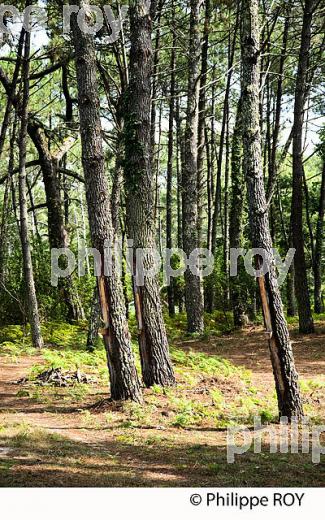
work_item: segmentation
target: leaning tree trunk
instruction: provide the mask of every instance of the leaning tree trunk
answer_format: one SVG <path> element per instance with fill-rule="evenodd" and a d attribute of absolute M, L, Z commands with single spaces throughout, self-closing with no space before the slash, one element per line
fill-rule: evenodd
<path fill-rule="evenodd" d="M 298 305 L 299 323 L 299 329 L 301 333 L 310 333 L 314 332 L 314 325 L 311 311 L 304 246 L 303 217 L 303 180 L 304 176 L 303 153 L 303 137 L 304 107 L 307 87 L 309 56 L 311 42 L 312 8 L 315 0 L 306 0 L 304 8 L 303 20 L 295 93 L 293 135 L 293 155 L 292 160 L 293 170 L 292 193 L 291 223 L 293 247 L 296 249 L 294 260 L 295 278 L 295 291 Z"/>
<path fill-rule="evenodd" d="M 103 328 L 102 332 L 107 356 L 111 387 L 111 397 L 115 400 L 122 400 L 131 399 L 135 401 L 141 401 L 141 390 L 133 356 L 132 349 L 125 312 L 123 291 L 113 250 L 110 273 L 105 273 L 104 262 L 104 247 L 114 247 L 115 240 L 112 224 L 108 184 L 105 172 L 105 161 L 102 143 L 102 132 L 100 116 L 100 104 L 96 74 L 96 61 L 94 44 L 92 38 L 80 30 L 75 14 L 72 18 L 72 27 L 76 64 L 82 152 L 82 160 L 84 172 L 90 228 L 93 247 L 97 249 L 101 256 L 101 272 L 97 279 L 99 296 L 103 322 Z M 80 5 L 87 7 L 81 1 Z"/>
<path fill-rule="evenodd" d="M 320 313 L 324 312 L 324 307 L 322 293 L 322 263 L 323 241 L 323 236 L 325 205 L 325 156 L 323 156 L 323 163 L 322 174 L 321 189 L 319 203 L 319 210 L 317 224 L 315 245 L 314 266 L 314 309 L 315 313 Z"/>
<path fill-rule="evenodd" d="M 29 231 L 27 201 L 26 192 L 27 194 L 26 177 L 26 155 L 28 115 L 29 88 L 30 52 L 30 33 L 25 31 L 25 38 L 24 53 L 22 69 L 23 90 L 22 103 L 20 108 L 21 118 L 21 124 L 19 136 L 19 198 L 20 220 L 20 232 L 25 281 L 26 287 L 26 295 L 33 345 L 35 348 L 43 348 L 43 340 L 41 330 L 34 278 L 30 241 L 29 240 Z"/>
<path fill-rule="evenodd" d="M 126 215 L 128 238 L 133 240 L 133 265 L 136 269 L 136 254 L 142 249 L 144 253 L 143 263 L 149 270 L 154 264 L 153 251 L 155 247 L 154 240 L 154 194 L 155 186 L 152 174 L 151 145 L 150 134 L 152 55 L 151 33 L 152 29 L 152 23 L 150 10 L 151 1 L 134 1 L 130 1 L 130 36 L 131 40 L 130 61 L 130 79 L 128 88 L 125 94 L 125 163 Z M 157 384 L 167 386 L 175 383 L 172 365 L 170 360 L 168 342 L 162 312 L 158 281 L 155 275 L 145 275 L 141 285 L 133 272 L 133 288 L 138 326 L 138 335 L 142 368 L 143 380 L 147 387 Z"/>
<path fill-rule="evenodd" d="M 294 416 L 299 417 L 303 416 L 303 411 L 298 384 L 298 378 L 295 367 L 288 329 L 283 310 L 280 292 L 278 285 L 273 254 L 264 186 L 262 164 L 259 106 L 259 83 L 260 73 L 259 52 L 259 25 L 258 0 L 243 0 L 242 6 L 241 33 L 242 75 L 242 110 L 244 169 L 247 187 L 251 234 L 253 247 L 263 249 L 269 260 L 269 272 L 258 278 L 265 323 L 269 339 L 269 345 L 277 395 L 280 415 L 290 418 Z"/>
<path fill-rule="evenodd" d="M 197 163 L 198 129 L 198 112 L 199 90 L 200 66 L 200 50 L 201 44 L 199 26 L 199 16 L 200 0 L 191 0 L 190 29 L 190 39 L 188 65 L 188 94 L 185 139 L 185 155 L 184 168 L 182 176 L 183 240 L 183 248 L 188 258 L 193 251 L 199 247 L 198 232 Z M 201 277 L 193 273 L 188 267 L 185 273 L 185 300 L 187 315 L 187 326 L 188 332 L 202 333 L 204 329 L 204 317 L 203 313 L 204 309 Z"/>
<path fill-rule="evenodd" d="M 57 162 L 51 154 L 42 128 L 34 120 L 30 120 L 28 126 L 28 132 L 38 152 L 43 178 L 48 216 L 48 221 L 49 243 L 51 248 L 69 248 L 69 237 L 65 226 L 60 189 L 60 185 L 57 168 Z M 63 295 L 63 300 L 67 308 L 69 321 L 76 321 L 84 319 L 84 313 L 80 299 L 72 277 L 70 275 L 65 278 L 59 280 L 59 289 Z"/>

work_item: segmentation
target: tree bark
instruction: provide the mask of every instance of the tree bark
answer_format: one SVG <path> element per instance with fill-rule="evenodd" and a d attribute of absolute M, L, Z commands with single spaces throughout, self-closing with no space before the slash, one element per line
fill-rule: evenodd
<path fill-rule="evenodd" d="M 137 1 L 131 0 L 130 5 L 130 36 L 131 40 L 130 61 L 130 79 L 128 88 L 125 95 L 125 131 L 124 135 L 125 143 L 125 159 L 126 215 L 128 238 L 133 240 L 133 265 L 136 269 L 136 254 L 142 249 L 144 253 L 143 263 L 148 270 L 154 266 L 153 251 L 155 247 L 154 240 L 154 185 L 152 173 L 151 142 L 150 138 L 151 120 L 151 86 L 152 64 L 152 46 L 151 42 L 152 22 L 150 14 L 151 1 Z M 163 318 L 157 276 L 145 275 L 142 286 L 137 283 L 136 273 L 133 273 L 133 287 L 138 325 L 138 335 L 142 368 L 143 381 L 148 388 L 156 383 L 164 386 L 173 385 L 175 381 L 172 365 L 170 360 L 167 336 Z"/>
<path fill-rule="evenodd" d="M 299 323 L 299 329 L 301 333 L 310 333 L 314 332 L 314 325 L 311 311 L 304 246 L 303 219 L 303 181 L 304 175 L 302 135 L 303 129 L 305 96 L 307 89 L 308 67 L 311 41 L 312 7 L 315 0 L 306 0 L 304 6 L 303 21 L 295 92 L 293 135 L 293 154 L 292 161 L 293 165 L 292 194 L 291 223 L 293 247 L 296 249 L 294 260 L 295 276 L 295 291 L 298 305 Z"/>
<path fill-rule="evenodd" d="M 323 152 L 323 162 L 322 175 L 320 196 L 319 203 L 319 207 L 317 224 L 316 233 L 315 248 L 314 263 L 314 313 L 320 313 L 324 312 L 324 305 L 322 293 L 322 262 L 324 225 L 325 203 L 325 157 Z"/>
<path fill-rule="evenodd" d="M 184 251 L 188 257 L 193 251 L 199 247 L 198 236 L 197 164 L 198 126 L 198 112 L 199 90 L 200 68 L 200 47 L 201 43 L 199 27 L 199 18 L 200 0 L 191 0 L 189 57 L 188 66 L 188 92 L 186 126 L 185 135 L 185 159 L 182 180 L 183 236 L 183 245 Z M 188 332 L 202 333 L 204 329 L 204 317 L 203 313 L 204 309 L 201 277 L 193 274 L 188 267 L 185 273 L 185 300 L 187 316 L 187 326 Z"/>
<path fill-rule="evenodd" d="M 263 177 L 261 150 L 260 119 L 259 114 L 259 80 L 260 76 L 259 45 L 259 27 L 258 0 L 243 0 L 241 16 L 242 89 L 242 107 L 243 147 L 244 159 L 243 164 L 247 187 L 252 244 L 254 248 L 262 248 L 269 257 L 269 270 L 265 275 L 258 278 L 261 298 L 266 329 L 269 336 L 269 346 L 278 401 L 279 415 L 290 418 L 294 416 L 299 418 L 303 415 L 303 411 L 298 384 L 298 378 L 295 367 L 288 329 L 283 310 L 280 292 L 278 285 L 272 248 Z"/>
<path fill-rule="evenodd" d="M 139 379 L 136 370 L 125 311 L 123 291 L 114 253 L 115 238 L 112 224 L 110 202 L 107 179 L 105 173 L 105 162 L 102 144 L 102 132 L 99 108 L 100 104 L 96 74 L 96 63 L 94 43 L 91 37 L 80 30 L 75 15 L 72 15 L 72 29 L 76 64 L 82 152 L 82 159 L 85 181 L 90 229 L 93 247 L 99 251 L 101 256 L 101 274 L 97 278 L 97 282 L 102 316 L 104 327 L 102 331 L 110 375 L 111 395 L 112 400 L 123 400 L 130 399 L 136 401 L 142 401 Z M 104 251 L 107 246 L 112 248 L 112 260 L 109 274 L 104 272 Z M 84 3 L 80 2 L 79 6 L 88 7 Z"/>
<path fill-rule="evenodd" d="M 172 17 L 173 39 L 170 62 L 171 71 L 170 86 L 169 118 L 168 141 L 167 177 L 166 200 L 166 246 L 169 250 L 173 247 L 172 232 L 173 202 L 173 170 L 174 148 L 174 126 L 175 104 L 175 85 L 176 49 L 177 41 L 176 37 L 175 16 L 175 10 L 174 1 L 172 0 Z M 175 316 L 175 303 L 173 278 L 170 279 L 167 289 L 169 316 Z"/>
<path fill-rule="evenodd" d="M 20 220 L 20 233 L 26 289 L 26 296 L 33 346 L 38 349 L 43 347 L 43 340 L 41 332 L 39 313 L 35 285 L 29 234 L 29 226 L 28 222 L 26 174 L 27 136 L 28 114 L 29 90 L 30 52 L 30 32 L 25 32 L 24 54 L 22 68 L 23 93 L 21 106 L 19 107 L 21 123 L 19 135 L 19 198 Z"/>
<path fill-rule="evenodd" d="M 198 173 L 198 185 L 197 189 L 198 201 L 198 242 L 201 247 L 202 241 L 203 212 L 204 204 L 203 199 L 204 177 L 203 173 L 204 167 L 205 139 L 206 102 L 206 87 L 207 83 L 208 61 L 209 41 L 211 10 L 211 0 L 205 0 L 205 15 L 203 41 L 202 47 L 201 64 L 200 87 L 199 100 L 198 133 L 197 167 Z"/>
<path fill-rule="evenodd" d="M 238 248 L 242 247 L 243 209 L 244 203 L 245 181 L 241 165 L 242 161 L 242 106 L 241 97 L 238 102 L 235 125 L 232 139 L 231 162 L 231 180 L 232 184 L 231 189 L 230 227 L 229 233 L 230 239 L 230 248 Z M 246 322 L 245 305 L 245 296 L 242 289 L 241 276 L 240 276 L 242 269 L 239 268 L 238 276 L 234 277 L 230 277 L 231 300 L 235 327 L 240 327 L 244 326 Z"/>

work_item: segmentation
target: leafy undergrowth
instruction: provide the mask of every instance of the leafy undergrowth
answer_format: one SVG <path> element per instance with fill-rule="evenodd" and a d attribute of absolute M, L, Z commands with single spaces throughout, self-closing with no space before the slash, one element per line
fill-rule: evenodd
<path fill-rule="evenodd" d="M 178 382 L 177 387 L 164 389 L 157 386 L 145 391 L 145 405 L 125 405 L 119 421 L 131 427 L 154 424 L 184 428 L 196 426 L 226 427 L 237 423 L 253 424 L 253 419 L 257 414 L 266 422 L 275 420 L 277 415 L 275 396 L 274 391 L 265 396 L 251 384 L 250 372 L 219 356 L 199 352 L 187 351 L 171 346 L 171 354 Z M 96 378 L 100 385 L 107 387 L 108 379 L 105 351 L 101 344 L 92 352 L 87 351 L 85 345 L 85 328 L 71 325 L 52 323 L 42 327 L 46 346 L 41 353 L 41 361 L 33 364 L 26 377 L 32 381 L 43 371 L 52 368 L 66 370 L 79 370 Z M 81 385 L 77 383 L 71 388 L 37 388 L 26 383 L 23 388 L 17 390 L 17 397 L 27 397 L 45 403 L 62 400 L 67 403 L 82 402 L 86 397 L 94 392 L 93 385 Z M 36 354 L 30 343 L 29 337 L 24 337 L 22 331 L 18 326 L 2 328 L 2 338 L 6 338 L 1 347 L 1 353 L 19 364 L 19 355 L 32 356 Z M 134 350 L 137 367 L 140 372 L 140 363 L 136 345 L 134 343 Z"/>
<path fill-rule="evenodd" d="M 20 367 L 23 360 L 27 371 L 19 375 L 34 379 L 46 369 L 79 370 L 96 379 L 97 383 L 90 385 L 77 383 L 69 388 L 38 387 L 28 381 L 23 385 L 11 385 L 12 399 L 3 403 L 0 418 L 0 485 L 172 485 L 172 478 L 179 485 L 274 485 L 286 466 L 287 485 L 317 485 L 323 474 L 316 471 L 306 455 L 270 454 L 266 447 L 259 456 L 248 451 L 238 465 L 226 465 L 226 428 L 233 425 L 252 426 L 257 415 L 263 424 L 277 421 L 276 398 L 273 385 L 256 379 L 250 371 L 222 353 L 229 339 L 228 318 L 222 314 L 221 324 L 209 340 L 184 335 L 185 323 L 183 315 L 167 325 L 171 341 L 171 353 L 177 379 L 177 386 L 170 388 L 155 387 L 144 390 L 144 404 L 105 402 L 103 407 L 91 407 L 108 396 L 108 375 L 105 353 L 100 340 L 93 353 L 86 350 L 86 327 L 54 323 L 42 326 L 46 347 L 40 352 L 35 352 L 22 328 L 13 326 L 0 329 L 0 344 L 1 364 Z M 313 423 L 324 423 L 320 409 L 324 401 L 325 381 L 322 374 L 302 379 L 300 383 L 306 412 Z M 236 351 L 244 348 L 239 335 L 233 335 Z M 248 336 L 248 342 L 260 344 L 260 337 Z M 134 340 L 135 357 L 140 373 L 140 366 L 137 346 Z M 1 449 L 7 450 L 2 458 Z"/>

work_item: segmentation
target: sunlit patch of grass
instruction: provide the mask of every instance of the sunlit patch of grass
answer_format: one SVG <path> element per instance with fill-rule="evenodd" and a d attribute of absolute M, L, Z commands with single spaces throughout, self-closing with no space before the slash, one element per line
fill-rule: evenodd
<path fill-rule="evenodd" d="M 325 388 L 325 382 L 318 379 L 311 379 L 305 380 L 301 379 L 299 383 L 300 383 L 300 387 L 302 391 L 302 392 L 307 393 L 313 392 L 313 391 Z"/>
<path fill-rule="evenodd" d="M 172 359 L 176 367 L 180 366 L 193 369 L 196 372 L 214 376 L 221 375 L 227 377 L 235 374 L 244 377 L 249 377 L 250 372 L 235 366 L 234 364 L 227 360 L 218 356 L 212 355 L 211 356 L 203 353 L 190 351 L 186 352 L 180 349 L 172 348 L 171 353 Z"/>

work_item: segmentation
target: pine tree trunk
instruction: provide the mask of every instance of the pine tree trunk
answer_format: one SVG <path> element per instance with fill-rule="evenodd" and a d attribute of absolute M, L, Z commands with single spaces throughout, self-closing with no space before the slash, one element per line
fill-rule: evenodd
<path fill-rule="evenodd" d="M 211 251 L 215 256 L 216 250 L 217 228 L 221 210 L 221 189 L 223 161 L 223 153 L 226 135 L 227 123 L 229 116 L 229 100 L 231 85 L 233 70 L 233 64 L 238 28 L 239 14 L 239 10 L 237 9 L 235 26 L 231 46 L 229 50 L 228 61 L 228 70 L 223 108 L 223 112 L 221 126 L 219 151 L 218 152 L 216 177 L 214 198 L 213 213 L 211 227 Z M 214 301 L 215 297 L 214 292 L 214 279 L 216 275 L 215 272 L 207 278 L 206 283 L 205 305 L 207 312 L 212 312 L 214 308 Z M 212 142 L 212 146 L 215 146 L 214 139 L 215 141 L 213 134 L 211 137 Z M 214 102 L 213 105 L 213 112 L 212 117 L 214 117 Z"/>
<path fill-rule="evenodd" d="M 268 254 L 270 261 L 269 272 L 258 279 L 266 329 L 269 336 L 269 345 L 277 395 L 280 415 L 290 418 L 294 416 L 301 417 L 303 412 L 299 389 L 287 324 L 284 315 L 280 292 L 277 281 L 267 210 L 262 167 L 259 107 L 259 81 L 260 75 L 259 50 L 259 27 L 258 0 L 243 0 L 242 7 L 241 34 L 242 69 L 242 110 L 244 169 L 247 187 L 252 244 L 254 248 L 262 248 Z"/>
<path fill-rule="evenodd" d="M 320 196 L 319 203 L 319 208 L 317 224 L 315 245 L 314 266 L 314 309 L 315 313 L 320 313 L 324 312 L 324 304 L 322 294 L 322 262 L 324 225 L 325 203 L 325 157 L 323 157 L 323 161 L 322 176 Z"/>
<path fill-rule="evenodd" d="M 185 136 L 185 159 L 182 180 L 183 236 L 183 247 L 187 257 L 199 246 L 198 237 L 198 214 L 197 181 L 198 112 L 199 90 L 200 64 L 200 49 L 201 43 L 199 27 L 199 14 L 200 0 L 191 0 L 190 29 L 190 40 L 188 70 L 188 89 L 187 112 Z M 187 326 L 188 332 L 202 333 L 204 329 L 204 310 L 201 278 L 187 269 L 185 273 L 185 300 L 187 316 Z"/>
<path fill-rule="evenodd" d="M 155 189 L 152 173 L 151 142 L 150 138 L 151 120 L 151 86 L 152 64 L 152 47 L 151 40 L 152 22 L 150 14 L 151 2 L 131 0 L 130 5 L 130 31 L 131 42 L 130 59 L 130 81 L 125 96 L 125 161 L 126 215 L 128 236 L 133 242 L 134 267 L 136 264 L 136 252 L 142 249 L 146 249 L 144 264 L 147 268 L 151 268 L 154 263 L 152 251 L 155 247 L 154 240 L 154 207 Z M 138 326 L 139 343 L 142 368 L 143 381 L 148 388 L 156 383 L 164 386 L 173 385 L 175 381 L 173 370 L 169 354 L 168 342 L 162 312 L 158 280 L 156 276 L 144 276 L 143 285 L 137 285 L 136 276 L 133 276 L 133 286 Z"/>
<path fill-rule="evenodd" d="M 101 253 L 101 274 L 97 279 L 100 303 L 104 327 L 102 332 L 107 356 L 111 388 L 111 399 L 116 400 L 122 400 L 131 399 L 135 401 L 141 401 L 141 390 L 133 355 L 127 321 L 126 322 L 123 291 L 114 254 L 112 254 L 111 271 L 109 275 L 104 273 L 104 250 L 106 246 L 114 247 L 115 240 L 111 216 L 110 200 L 107 180 L 105 172 L 105 161 L 102 143 L 102 132 L 100 116 L 100 104 L 96 74 L 96 61 L 94 44 L 91 36 L 86 34 L 79 29 L 75 14 L 71 19 L 76 63 L 82 151 L 82 160 L 84 172 L 90 229 L 93 247 Z M 81 1 L 80 6 L 87 7 Z"/>
<path fill-rule="evenodd" d="M 21 123 L 19 138 L 19 197 L 20 219 L 20 232 L 24 270 L 26 289 L 26 295 L 33 346 L 37 348 L 42 348 L 43 344 L 36 293 L 30 243 L 29 238 L 29 230 L 26 192 L 27 194 L 26 177 L 26 157 L 28 114 L 29 88 L 30 52 L 30 33 L 25 31 L 25 38 L 24 53 L 22 69 L 23 92 L 21 108 L 19 106 Z"/>
<path fill-rule="evenodd" d="M 60 189 L 60 184 L 57 169 L 57 165 L 49 150 L 43 130 L 35 121 L 30 120 L 28 124 L 28 132 L 37 150 L 43 177 L 48 215 L 48 222 L 49 242 L 51 248 L 69 248 L 69 237 L 65 226 Z M 59 280 L 59 289 L 63 294 L 63 299 L 67 308 L 69 321 L 78 321 L 85 318 L 83 310 L 76 287 L 71 276 Z"/>
<path fill-rule="evenodd" d="M 232 178 L 230 220 L 230 228 L 229 232 L 230 238 L 230 248 L 238 248 L 242 247 L 243 210 L 244 200 L 243 194 L 245 191 L 245 179 L 244 179 L 241 165 L 242 161 L 242 143 L 241 104 L 241 97 L 238 101 L 236 119 L 232 140 L 231 163 L 231 174 Z M 241 270 L 239 267 L 238 277 L 230 277 L 231 300 L 235 327 L 240 327 L 244 326 L 246 322 L 245 305 L 245 296 L 242 291 Z"/>
<path fill-rule="evenodd" d="M 166 209 L 166 246 L 169 250 L 173 247 L 172 232 L 173 202 L 173 170 L 174 148 L 174 126 L 175 104 L 175 87 L 176 47 L 177 43 L 175 21 L 175 10 L 174 3 L 172 0 L 172 16 L 173 38 L 170 66 L 171 70 L 170 87 L 169 118 L 168 143 L 167 176 Z M 171 277 L 167 290 L 169 314 L 171 317 L 175 315 L 174 279 Z"/>
<path fill-rule="evenodd" d="M 100 326 L 100 304 L 99 300 L 98 289 L 96 285 L 93 292 L 93 298 L 91 306 L 91 311 L 89 319 L 87 339 L 87 344 L 86 346 L 88 351 L 93 351 L 95 348 L 95 344 L 98 337 Z"/>
<path fill-rule="evenodd" d="M 304 246 L 303 219 L 303 180 L 304 176 L 302 135 L 303 129 L 305 96 L 307 88 L 307 82 L 310 46 L 311 42 L 312 8 L 314 0 L 306 0 L 304 8 L 303 20 L 299 58 L 295 92 L 293 135 L 293 173 L 292 196 L 291 221 L 292 236 L 293 246 L 296 250 L 294 259 L 295 277 L 295 291 L 298 305 L 299 323 L 299 329 L 301 333 L 310 333 L 314 332 L 314 325 L 311 311 Z"/>
<path fill-rule="evenodd" d="M 204 201 L 203 197 L 204 191 L 204 165 L 205 143 L 205 131 L 206 109 L 206 88 L 207 82 L 208 60 L 210 25 L 211 13 L 211 0 L 205 0 L 205 15 L 203 41 L 202 47 L 201 66 L 200 84 L 199 103 L 198 135 L 197 165 L 198 175 L 198 186 L 197 190 L 198 202 L 198 243 L 200 247 L 202 246 L 203 234 L 203 217 Z"/>

